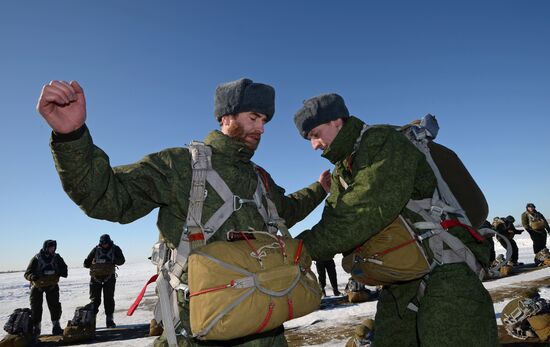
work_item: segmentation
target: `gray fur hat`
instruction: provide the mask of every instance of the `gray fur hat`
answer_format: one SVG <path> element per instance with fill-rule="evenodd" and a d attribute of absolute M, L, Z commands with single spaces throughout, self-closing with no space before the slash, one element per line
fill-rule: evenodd
<path fill-rule="evenodd" d="M 217 86 L 215 93 L 215 104 L 214 115 L 219 122 L 222 116 L 226 115 L 235 114 L 241 112 L 257 112 L 267 115 L 267 121 L 271 120 L 275 111 L 275 93 L 274 88 L 266 84 L 259 83 L 255 83 L 251 80 L 246 78 L 221 84 Z"/>
<path fill-rule="evenodd" d="M 295 124 L 302 137 L 307 139 L 307 135 L 311 130 L 319 125 L 341 118 L 344 119 L 349 117 L 349 112 L 344 102 L 343 98 L 339 95 L 334 93 L 323 94 L 304 101 L 304 105 L 297 111 L 294 117 Z"/>

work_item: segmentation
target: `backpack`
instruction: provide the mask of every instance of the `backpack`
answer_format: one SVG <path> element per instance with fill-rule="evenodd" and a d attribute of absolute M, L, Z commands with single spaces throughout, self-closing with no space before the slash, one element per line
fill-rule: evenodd
<path fill-rule="evenodd" d="M 32 335 L 33 329 L 33 325 L 31 317 L 31 309 L 27 308 L 19 308 L 15 309 L 8 319 L 4 326 L 4 330 L 9 334 L 23 336 Z"/>
<path fill-rule="evenodd" d="M 90 303 L 84 306 L 78 307 L 75 310 L 73 318 L 68 322 L 68 325 L 75 326 L 79 326 L 84 327 L 92 325 L 95 321 L 95 316 L 93 308 L 93 304 Z"/>
<path fill-rule="evenodd" d="M 383 285 L 423 278 L 437 265 L 455 263 L 464 263 L 482 279 L 484 275 L 483 265 L 477 259 L 488 258 L 489 250 L 487 241 L 471 226 L 479 227 L 485 221 L 488 208 L 483 194 L 456 154 L 448 148 L 433 142 L 437 134 L 439 127 L 434 116 L 427 114 L 419 124 L 395 128 L 404 134 L 425 156 L 437 180 L 437 186 L 432 197 L 420 200 L 409 200 L 405 208 L 421 216 L 424 221 L 410 225 L 402 216 L 398 216 L 389 226 L 368 240 L 343 259 L 342 265 L 356 280 L 371 285 Z M 461 227 L 467 230 L 479 245 L 472 250 L 459 239 L 447 231 L 454 227 Z M 363 135 L 369 128 L 365 125 L 355 144 L 354 152 L 359 147 Z M 429 259 L 424 251 L 425 247 L 431 251 Z M 408 307 L 413 310 L 418 310 L 412 302 Z M 417 300 L 423 296 L 422 285 Z"/>
<path fill-rule="evenodd" d="M 77 343 L 91 340 L 95 338 L 96 320 L 93 304 L 90 303 L 84 306 L 78 307 L 75 310 L 73 318 L 69 321 L 63 332 L 63 342 L 69 344 Z"/>
<path fill-rule="evenodd" d="M 278 237 L 267 232 L 250 231 L 242 234 L 244 238 L 232 242 L 220 241 L 212 242 L 193 252 L 189 257 L 190 323 L 193 336 L 205 340 L 228 340 L 275 329 L 285 321 L 300 317 L 315 311 L 321 304 L 321 290 L 313 273 L 310 269 L 312 261 L 302 244 L 302 240 Z"/>
<path fill-rule="evenodd" d="M 375 299 L 377 295 L 377 293 L 370 290 L 366 288 L 364 284 L 358 282 L 351 277 L 346 285 L 345 291 L 347 295 L 348 302 L 353 303 L 357 303 L 364 302 Z"/>
<path fill-rule="evenodd" d="M 539 266 L 541 266 L 550 265 L 550 251 L 547 249 L 549 248 L 544 248 L 538 252 L 535 256 L 535 258 L 538 262 Z"/>
<path fill-rule="evenodd" d="M 542 341 L 546 341 L 550 336 L 550 303 L 546 300 L 537 296 L 528 298 L 522 297 L 511 300 L 503 309 L 500 317 L 505 329 L 509 335 L 515 338 L 523 340 L 536 336 Z"/>
<path fill-rule="evenodd" d="M 539 213 L 535 212 L 534 214 L 527 213 L 528 218 L 529 222 L 529 227 L 535 231 L 540 232 L 545 232 L 546 223 Z"/>
<path fill-rule="evenodd" d="M 194 270 L 195 265 L 188 264 L 188 258 L 191 252 L 209 246 L 208 241 L 231 215 L 245 204 L 255 204 L 264 221 L 268 233 L 275 236 L 279 230 L 285 237 L 284 242 L 296 246 L 298 241 L 293 241 L 283 219 L 279 217 L 276 207 L 268 193 L 268 175 L 262 168 L 255 166 L 258 179 L 257 189 L 252 197 L 236 197 L 211 164 L 211 148 L 201 142 L 194 141 L 188 146 L 191 156 L 192 178 L 189 200 L 193 202 L 188 207 L 185 229 L 182 233 L 177 249 L 172 249 L 165 253 L 166 248 L 159 245 L 155 247 L 152 258 L 157 264 L 159 275 L 156 282 L 159 295 L 159 302 L 155 309 L 155 320 L 162 322 L 169 346 L 177 344 L 176 329 L 181 330 L 180 311 L 181 303 L 177 298 L 187 300 L 190 294 L 207 288 L 201 288 L 207 281 L 234 276 L 235 262 L 239 263 L 242 259 L 231 259 L 218 268 L 219 273 L 197 265 L 200 270 Z M 221 320 L 239 328 L 234 331 L 226 330 L 220 333 L 207 324 L 212 321 L 202 313 L 203 304 L 190 305 L 191 328 L 197 337 L 204 339 L 218 338 L 224 340 L 232 336 L 239 337 L 244 336 L 241 327 L 259 319 L 267 322 L 265 327 L 257 326 L 263 331 L 270 328 L 279 318 L 281 305 L 277 304 L 277 309 L 271 309 L 271 304 L 263 308 L 268 311 L 250 311 L 241 316 L 229 315 Z M 267 275 L 253 272 L 243 264 L 237 265 L 238 273 L 262 277 L 262 283 L 254 288 L 249 288 L 250 291 L 263 291 L 265 277 L 274 276 L 275 287 L 279 275 L 285 276 L 295 271 L 297 264 L 286 263 L 279 274 L 271 266 L 266 268 Z M 316 282 L 311 293 L 319 291 L 318 295 L 308 294 L 304 296 L 302 301 L 297 300 L 292 303 L 293 314 L 284 314 L 285 317 L 296 316 L 300 312 L 315 310 L 320 305 L 321 292 Z M 224 202 L 208 221 L 203 221 L 202 214 L 203 204 L 206 197 L 206 182 Z M 238 239 L 233 242 L 217 241 L 212 243 L 220 245 L 222 250 L 215 254 L 214 258 L 233 252 L 236 244 L 247 242 Z M 308 257 L 304 252 L 300 261 L 301 276 L 294 279 L 314 276 L 309 270 L 311 261 L 307 264 Z M 188 268 L 188 285 L 180 281 L 185 268 Z M 194 298 L 193 302 L 201 302 L 205 295 Z M 282 260 L 280 249 L 274 259 Z M 222 295 L 221 303 L 229 301 Z M 196 258 L 205 258 L 196 253 Z M 278 288 L 273 293 L 281 294 Z M 289 286 L 283 291 L 294 289 Z M 267 254 L 271 259 L 273 251 Z M 247 335 L 255 332 L 248 330 Z M 279 321 L 275 327 L 283 323 Z M 193 263 L 200 264 L 201 260 Z M 271 319 L 271 315 L 278 316 Z"/>

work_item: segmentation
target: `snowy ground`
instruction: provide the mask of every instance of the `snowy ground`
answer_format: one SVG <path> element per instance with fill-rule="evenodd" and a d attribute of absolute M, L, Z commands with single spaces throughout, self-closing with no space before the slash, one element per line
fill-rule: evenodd
<path fill-rule="evenodd" d="M 115 294 L 116 308 L 114 319 L 119 326 L 141 324 L 148 324 L 152 316 L 152 312 L 154 296 L 154 284 L 150 285 L 141 307 L 130 317 L 126 316 L 126 312 L 146 281 L 155 273 L 156 268 L 148 262 L 123 265 L 118 271 L 117 285 Z M 321 335 L 337 326 L 354 326 L 366 318 L 373 318 L 376 311 L 376 302 L 367 302 L 326 310 L 318 311 L 306 316 L 287 322 L 284 327 L 289 331 L 302 333 L 306 336 Z M 83 268 L 70 268 L 68 279 L 60 279 L 60 294 L 63 310 L 61 321 L 63 326 L 72 318 L 75 308 L 89 302 L 88 295 L 88 287 L 89 279 L 88 270 Z M 0 274 L 0 326 L 6 322 L 9 315 L 14 309 L 29 306 L 29 287 L 21 272 Z M 550 276 L 550 268 L 484 283 L 486 288 L 491 291 L 499 290 L 508 287 L 520 289 L 524 286 L 522 282 L 539 280 Z M 519 248 L 520 262 L 533 263 L 532 243 L 527 232 L 515 237 Z M 150 346 L 154 338 L 142 338 L 132 340 L 90 344 L 94 346 Z M 337 265 L 339 290 L 343 291 L 349 277 L 340 266 L 341 256 L 334 259 Z M 48 308 L 44 299 L 44 310 L 42 322 L 42 330 L 45 334 L 51 331 L 51 325 Z M 310 344 L 314 346 L 343 346 L 348 338 L 343 338 L 332 340 L 325 338 L 322 344 Z M 101 307 L 98 317 L 97 324 L 98 328 L 105 327 L 105 316 Z M 495 312 L 500 312 L 509 299 L 505 299 L 495 303 Z M 541 292 L 543 297 L 550 298 L 550 290 L 542 287 Z M 496 249 L 497 253 L 504 253 L 498 242 Z M 328 295 L 332 292 L 329 284 L 327 288 Z M 300 346 L 309 343 L 307 339 Z"/>

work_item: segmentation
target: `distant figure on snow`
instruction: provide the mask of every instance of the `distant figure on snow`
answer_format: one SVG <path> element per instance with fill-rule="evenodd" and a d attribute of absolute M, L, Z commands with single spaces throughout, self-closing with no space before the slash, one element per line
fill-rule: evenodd
<path fill-rule="evenodd" d="M 113 320 L 113 316 L 115 305 L 114 296 L 116 280 L 116 266 L 123 265 L 125 261 L 122 251 L 119 246 L 115 245 L 108 234 L 105 234 L 100 237 L 99 244 L 93 248 L 87 257 L 84 261 L 84 267 L 90 269 L 90 278 L 89 293 L 91 302 L 94 307 L 94 313 L 97 314 L 101 303 L 101 293 L 103 290 L 104 305 L 106 320 L 106 324 L 107 328 L 112 328 L 117 327 Z"/>
<path fill-rule="evenodd" d="M 546 233 L 550 233 L 550 228 L 547 221 L 543 215 L 536 210 L 536 206 L 532 203 L 528 203 L 526 206 L 526 211 L 522 214 L 521 218 L 521 222 L 524 228 L 529 234 L 533 242 L 533 251 L 535 255 L 543 249 L 546 248 L 546 242 L 547 238 Z M 540 263 L 535 256 L 535 264 Z"/>
<path fill-rule="evenodd" d="M 37 336 L 41 334 L 41 322 L 42 314 L 43 294 L 46 293 L 46 299 L 52 322 L 52 335 L 59 335 L 63 333 L 63 329 L 60 326 L 59 320 L 62 313 L 62 309 L 59 297 L 59 277 L 68 277 L 68 271 L 67 266 L 62 257 L 56 253 L 57 244 L 55 240 L 45 240 L 42 249 L 32 258 L 24 274 L 25 279 L 29 280 L 31 284 L 30 295 L 30 304 L 32 313 L 33 329 L 33 334 Z"/>

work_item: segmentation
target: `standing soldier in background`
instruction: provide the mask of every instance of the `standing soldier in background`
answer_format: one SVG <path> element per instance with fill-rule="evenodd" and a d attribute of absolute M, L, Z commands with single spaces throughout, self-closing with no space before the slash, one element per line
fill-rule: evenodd
<path fill-rule="evenodd" d="M 108 234 L 105 234 L 100 237 L 99 244 L 93 248 L 87 257 L 84 261 L 84 267 L 90 269 L 90 289 L 89 291 L 91 303 L 93 303 L 94 308 L 94 312 L 97 316 L 101 302 L 101 292 L 103 291 L 104 306 L 106 318 L 106 328 L 112 328 L 116 327 L 113 318 L 115 304 L 114 297 L 116 281 L 116 266 L 123 265 L 125 261 L 122 251 L 119 246 L 115 245 Z"/>
<path fill-rule="evenodd" d="M 57 245 L 55 240 L 47 240 L 43 242 L 43 247 L 31 260 L 24 275 L 25 278 L 31 282 L 30 296 L 30 303 L 32 312 L 33 330 L 33 334 L 37 336 L 41 334 L 41 327 L 43 295 L 45 293 L 52 323 L 52 335 L 59 335 L 63 333 L 63 329 L 60 326 L 59 320 L 61 316 L 62 310 L 59 298 L 59 288 L 58 283 L 60 277 L 67 277 L 68 273 L 67 266 L 62 257 L 56 253 L 56 249 Z"/>
<path fill-rule="evenodd" d="M 546 248 L 547 237 L 546 232 L 550 233 L 550 228 L 547 221 L 543 215 L 536 210 L 536 206 L 532 203 L 528 203 L 526 206 L 526 211 L 522 213 L 521 218 L 521 222 L 523 227 L 529 234 L 533 242 L 533 251 L 536 256 L 542 249 Z M 535 257 L 534 263 L 538 265 L 540 261 Z"/>
<path fill-rule="evenodd" d="M 326 287 L 326 274 L 328 274 L 329 280 L 331 285 L 333 289 L 334 296 L 339 296 L 341 294 L 338 289 L 337 275 L 336 270 L 335 263 L 333 259 L 328 260 L 324 261 L 319 260 L 315 261 L 316 268 L 317 270 L 319 283 L 322 290 L 323 296 L 326 296 L 325 285 Z"/>
<path fill-rule="evenodd" d="M 86 109 L 84 91 L 77 82 L 53 81 L 42 89 L 37 109 L 53 130 L 51 141 L 53 157 L 65 191 L 90 217 L 122 223 L 130 223 L 159 208 L 157 226 L 168 247 L 173 251 L 180 245 L 191 244 L 192 238 L 185 232 L 190 207 L 196 206 L 190 199 L 192 176 L 192 156 L 188 148 L 172 148 L 148 155 L 137 163 L 115 167 L 110 166 L 108 156 L 94 144 L 86 123 Z M 289 228 L 306 217 L 325 198 L 330 186 L 330 172 L 324 171 L 316 182 L 292 194 L 286 195 L 284 189 L 277 185 L 268 173 L 254 164 L 251 160 L 260 142 L 266 123 L 272 119 L 275 111 L 275 92 L 273 87 L 246 78 L 219 85 L 216 89 L 214 115 L 221 129 L 212 131 L 203 142 L 211 152 L 211 165 L 224 185 L 232 196 L 226 203 L 209 182 L 204 195 L 201 220 L 192 221 L 197 224 L 205 223 L 206 230 L 212 220 L 208 241 L 227 241 L 227 232 L 233 230 L 266 230 L 282 219 Z M 283 326 L 231 340 L 217 341 L 202 341 L 192 337 L 190 325 L 190 306 L 182 291 L 178 289 L 177 316 L 168 317 L 175 324 L 164 324 L 164 334 L 154 342 L 156 347 L 177 344 L 181 346 L 206 346 L 217 345 L 246 347 L 273 346 L 287 346 Z M 187 284 L 187 255 L 184 254 L 185 270 L 177 277 L 179 289 Z M 230 213 L 221 215 L 217 212 L 225 206 L 230 207 Z M 195 118 L 185 126 L 193 126 L 192 122 L 203 118 Z M 265 193 L 258 193 L 258 188 L 265 189 Z M 260 200 L 252 199 L 259 194 Z"/>
<path fill-rule="evenodd" d="M 515 219 L 513 216 L 509 215 L 509 216 L 503 218 L 499 217 L 494 217 L 492 227 L 497 233 L 503 237 L 507 238 L 511 245 L 512 249 L 512 254 L 508 265 L 513 266 L 517 266 L 518 264 L 519 250 L 517 244 L 513 238 L 517 234 L 521 234 L 524 230 L 517 230 L 514 225 Z M 497 239 L 503 248 L 507 250 L 507 243 L 501 239 L 497 237 Z"/>

